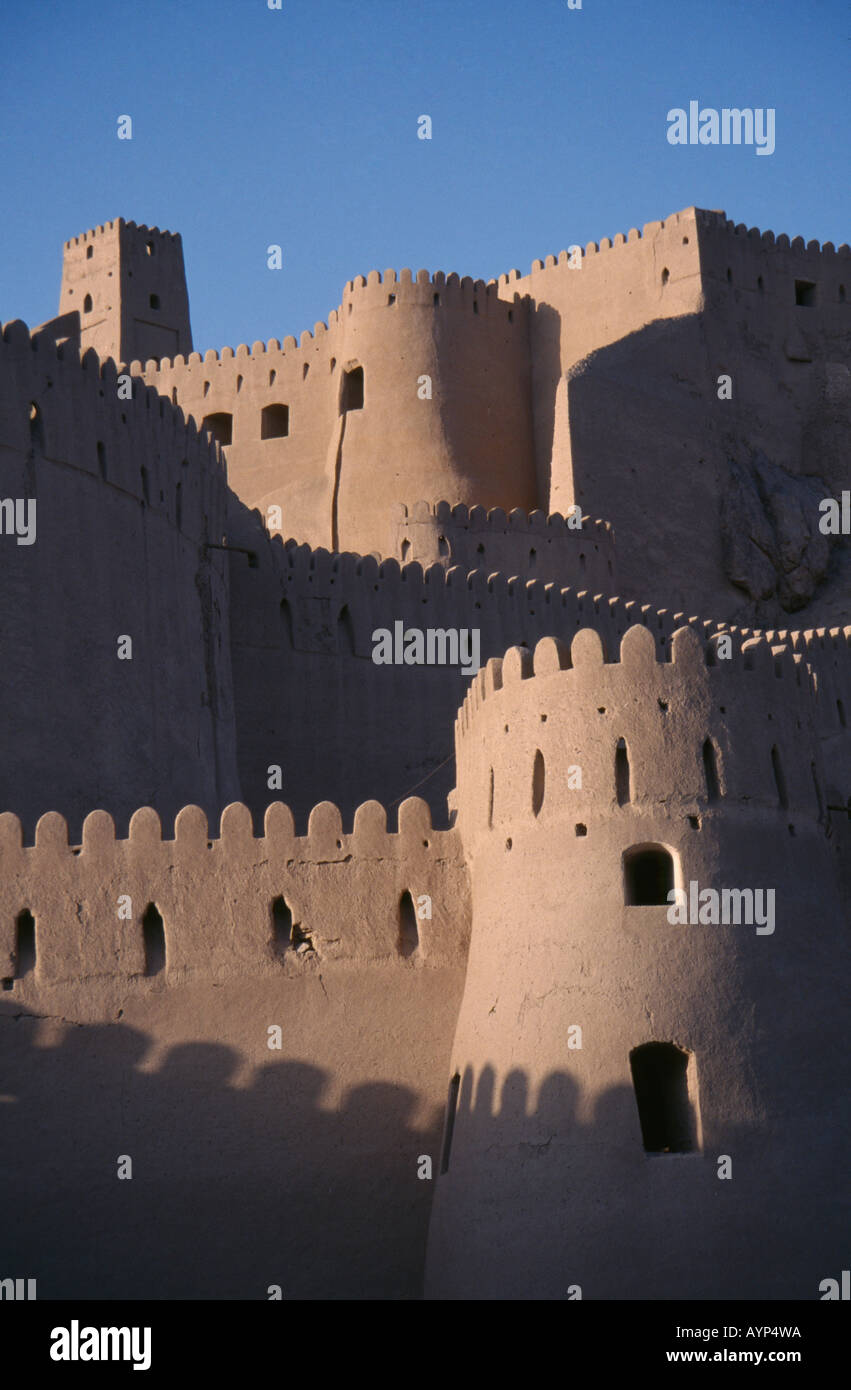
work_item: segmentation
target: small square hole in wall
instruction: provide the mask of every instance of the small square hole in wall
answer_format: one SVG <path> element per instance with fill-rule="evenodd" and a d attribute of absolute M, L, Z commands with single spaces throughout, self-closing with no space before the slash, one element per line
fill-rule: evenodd
<path fill-rule="evenodd" d="M 692 829 L 699 830 L 701 826 L 700 819 L 698 816 L 693 815 L 689 815 L 688 820 L 689 824 Z"/>
<path fill-rule="evenodd" d="M 795 280 L 795 301 L 796 305 L 806 307 L 814 307 L 816 303 L 816 283 L 803 280 Z"/>
<path fill-rule="evenodd" d="M 7 977 L 3 977 L 2 980 L 2 987 L 3 991 L 8 991 L 13 989 L 14 983 L 13 978 Z"/>
<path fill-rule="evenodd" d="M 582 837 L 587 836 L 587 825 L 578 822 L 575 826 L 575 833 L 576 837 Z"/>

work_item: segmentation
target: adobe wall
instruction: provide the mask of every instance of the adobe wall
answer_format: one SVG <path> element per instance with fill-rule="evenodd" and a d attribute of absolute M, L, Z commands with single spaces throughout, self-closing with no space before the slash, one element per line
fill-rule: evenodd
<path fill-rule="evenodd" d="M 306 836 L 297 837 L 286 805 L 269 806 L 263 835 L 253 840 L 249 812 L 241 804 L 227 807 L 216 839 L 199 807 L 184 807 L 169 841 L 152 809 L 138 810 L 123 841 L 102 811 L 86 817 L 81 847 L 69 847 L 63 818 L 50 814 L 40 821 L 34 847 L 23 848 L 16 818 L 0 816 L 0 974 L 14 970 L 15 917 L 26 907 L 35 918 L 36 968 L 0 995 L 5 1094 L 14 1098 L 17 1124 L 0 1153 L 0 1179 L 16 1200 L 4 1219 L 4 1256 L 37 1277 L 40 1297 L 266 1299 L 269 1284 L 280 1284 L 284 1298 L 418 1298 L 432 1181 L 417 1178 L 419 1155 L 431 1155 L 436 1171 L 448 1053 L 463 981 L 469 926 L 469 888 L 457 834 L 432 830 L 427 808 L 416 798 L 399 807 L 399 831 L 388 832 L 385 811 L 375 803 L 359 807 L 351 829 L 328 803 L 314 808 Z M 407 956 L 399 947 L 400 896 L 430 897 L 432 917 L 418 920 L 419 945 Z M 146 977 L 142 915 L 154 902 L 165 926 L 165 968 Z M 271 907 L 282 894 L 305 939 L 299 947 L 274 945 Z M 115 1177 L 120 1154 L 133 1158 L 132 1181 Z M 131 896 L 131 918 L 118 918 L 119 895 Z M 281 1050 L 267 1047 L 272 1024 L 282 1029 Z M 130 1261 L 106 1255 L 132 1249 Z"/>
<path fill-rule="evenodd" d="M 820 799 L 824 795 L 809 672 L 791 653 L 757 642 L 715 666 L 693 631 L 675 633 L 671 662 L 660 661 L 648 631 L 627 632 L 617 662 L 604 665 L 597 635 L 580 631 L 569 649 L 547 639 L 531 654 L 514 649 L 477 678 L 458 720 L 458 828 L 470 865 L 474 911 L 468 974 L 449 1072 L 462 1078 L 449 1164 L 436 1189 L 429 1246 L 427 1297 L 563 1298 L 576 1283 L 587 1298 L 717 1298 L 810 1298 L 842 1254 L 836 1180 L 847 1154 L 848 1125 L 840 1110 L 849 1063 L 834 1041 L 842 1035 L 841 982 L 848 968 L 848 941 Z M 665 845 L 679 862 L 678 879 L 704 887 L 775 889 L 775 932 L 759 936 L 754 925 L 670 925 L 666 907 L 625 907 L 622 856 L 627 847 L 649 843 Z M 673 1041 L 695 1057 L 698 1153 L 645 1155 L 631 1079 L 629 1052 L 647 1041 Z M 630 800 L 617 804 L 614 751 L 624 737 L 630 765 Z M 701 757 L 707 736 L 716 742 L 721 797 L 710 799 Z M 779 748 L 788 804 L 780 806 L 771 763 L 771 746 Z M 538 750 L 545 766 L 535 814 L 533 771 Z M 732 1182 L 717 1179 L 719 1155 L 732 1157 Z M 569 767 L 581 766 L 581 788 L 569 786 Z M 581 1027 L 581 1048 L 569 1047 L 571 1025 Z"/>
<path fill-rule="evenodd" d="M 93 347 L 101 359 L 112 358 L 117 362 L 191 353 L 192 342 L 181 236 L 118 218 L 64 243 L 59 315 L 79 311 L 81 318 L 77 345 L 83 352 Z M 85 310 L 86 295 L 91 296 L 91 310 Z"/>
<path fill-rule="evenodd" d="M 421 500 L 409 508 L 403 504 L 398 506 L 394 555 L 403 562 L 418 561 L 425 568 L 438 561 L 446 568 L 456 565 L 468 572 L 475 569 L 550 582 L 611 594 L 619 592 L 614 536 L 610 523 L 583 516 L 579 526 L 575 516 L 568 519 L 557 513 L 549 516 L 540 510 L 527 513 L 515 508 L 507 516 L 503 508 L 452 506 L 446 501 L 434 505 Z"/>
<path fill-rule="evenodd" d="M 136 381 L 133 400 L 118 400 L 115 365 L 56 346 L 15 321 L 5 326 L 0 344 L 0 497 L 36 501 L 36 540 L 19 546 L 14 535 L 1 535 L 3 579 L 0 595 L 0 689 L 6 750 L 0 772 L 0 807 L 17 812 L 31 833 L 37 817 L 52 807 L 63 811 L 77 834 L 82 817 L 95 805 L 108 809 L 123 825 L 139 802 L 155 801 L 163 815 L 172 815 L 191 798 L 215 812 L 238 792 L 234 747 L 233 702 L 227 634 L 228 604 L 224 556 L 206 545 L 222 541 L 227 485 L 221 453 L 157 393 Z M 132 638 L 132 660 L 118 660 L 118 638 Z"/>
<path fill-rule="evenodd" d="M 300 540 L 338 550 L 391 554 L 396 533 L 387 509 L 410 496 L 492 506 L 533 508 L 537 501 L 532 460 L 527 307 L 503 302 L 493 286 L 452 275 L 387 271 L 357 278 L 345 287 L 342 305 L 296 344 L 294 337 L 209 353 L 155 363 L 132 362 L 130 370 L 179 403 L 199 424 L 206 416 L 225 411 L 233 416 L 232 442 L 227 449 L 230 483 L 243 502 L 264 512 L 273 504 L 282 508 L 284 531 Z M 262 440 L 261 411 L 268 405 L 289 406 L 289 435 Z M 364 369 L 364 408 L 344 410 L 343 372 L 358 365 Z M 430 377 L 431 398 L 419 398 L 423 376 Z"/>

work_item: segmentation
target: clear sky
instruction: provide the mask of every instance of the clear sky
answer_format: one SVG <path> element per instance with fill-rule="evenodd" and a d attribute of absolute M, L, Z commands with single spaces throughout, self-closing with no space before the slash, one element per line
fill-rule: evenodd
<path fill-rule="evenodd" d="M 838 0 L 585 0 L 578 11 L 559 0 L 285 0 L 279 12 L 262 0 L 3 0 L 0 15 L 2 250 L 0 258 L 0 318 L 38 323 L 57 313 L 62 241 L 116 216 L 183 233 L 195 347 L 202 349 L 300 333 L 339 304 L 344 281 L 375 268 L 427 268 L 487 279 L 568 246 L 624 232 L 689 205 L 724 209 L 734 221 L 838 244 L 850 240 L 851 4 Z M 768 157 L 746 146 L 671 146 L 667 141 L 667 112 L 694 99 L 704 107 L 774 107 L 777 149 Z M 132 115 L 133 141 L 117 140 L 117 117 Z M 266 247 L 281 244 L 283 270 L 267 269 Z M 432 141 L 417 139 L 417 119 L 432 116 Z"/>

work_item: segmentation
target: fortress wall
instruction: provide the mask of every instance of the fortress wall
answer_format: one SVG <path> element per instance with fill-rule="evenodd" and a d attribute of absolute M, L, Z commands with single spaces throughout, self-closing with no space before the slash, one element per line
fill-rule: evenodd
<path fill-rule="evenodd" d="M 661 655 L 669 650 L 671 634 L 685 623 L 708 635 L 723 625 L 694 616 L 534 581 L 434 564 L 428 567 L 318 551 L 267 537 L 257 515 L 235 513 L 228 524 L 231 541 L 256 551 L 257 567 L 234 555 L 231 568 L 232 638 L 240 775 L 244 798 L 258 818 L 269 799 L 268 768 L 281 766 L 284 794 L 302 823 L 316 794 L 332 798 L 348 814 L 367 796 L 391 803 L 415 789 L 428 800 L 437 824 L 445 821 L 447 795 L 454 783 L 451 729 L 470 682 L 457 666 L 373 665 L 374 632 L 402 622 L 405 629 L 477 629 L 482 663 L 505 652 L 507 644 L 532 646 L 549 634 L 568 641 L 580 626 L 598 630 L 610 659 L 616 656 L 623 633 L 637 622 L 651 630 Z M 843 647 L 834 660 L 846 685 L 848 632 L 830 634 Z M 730 628 L 733 648 L 762 635 L 749 629 Z"/>
<path fill-rule="evenodd" d="M 229 484 L 246 504 L 265 510 L 271 506 L 281 507 L 283 528 L 313 545 L 330 545 L 334 470 L 327 456 L 338 418 L 337 403 L 340 381 L 340 337 L 336 311 L 329 315 L 329 326 L 317 322 L 313 332 L 302 333 L 300 343 L 288 336 L 281 345 L 277 340 L 225 348 L 154 362 L 133 362 L 129 368 L 167 397 L 173 397 L 200 428 L 205 417 L 223 412 L 232 415 L 232 442 L 226 446 Z M 261 439 L 263 409 L 275 405 L 289 407 L 288 435 Z"/>
<path fill-rule="evenodd" d="M 529 357 L 526 307 L 522 303 L 506 305 L 493 287 L 452 275 L 387 271 L 348 282 L 341 306 L 296 345 L 295 339 L 223 350 L 144 366 L 145 380 L 176 399 L 199 422 L 207 415 L 223 411 L 233 414 L 233 440 L 227 450 L 230 484 L 250 507 L 282 506 L 286 533 L 313 544 L 385 554 L 392 550 L 396 532 L 382 503 L 394 504 L 413 494 L 436 501 L 445 496 L 471 504 L 535 507 L 536 497 L 530 447 Z M 289 437 L 261 440 L 261 410 L 272 403 L 290 407 Z M 364 408 L 346 410 L 344 371 L 360 366 L 364 372 Z M 430 377 L 431 399 L 419 399 L 423 376 Z M 131 372 L 142 373 L 142 363 L 132 363 Z"/>
<path fill-rule="evenodd" d="M 530 337 L 533 362 L 533 411 L 540 506 L 564 512 L 578 499 L 575 493 L 565 375 L 587 356 L 641 330 L 656 319 L 670 319 L 698 311 L 702 292 L 697 241 L 696 209 L 689 208 L 666 219 L 617 236 L 588 244 L 572 269 L 567 251 L 534 261 L 529 275 L 520 278 L 515 271 L 497 281 L 499 293 L 507 298 L 517 294 L 531 297 Z M 610 515 L 597 501 L 588 504 L 593 514 Z"/>
<path fill-rule="evenodd" d="M 41 819 L 34 847 L 23 848 L 16 818 L 0 816 L 0 972 L 13 968 L 14 918 L 26 906 L 35 917 L 36 967 L 0 996 L 5 1092 L 15 1098 L 17 1123 L 0 1156 L 0 1178 L 15 1190 L 15 1207 L 4 1219 L 4 1251 L 13 1264 L 32 1271 L 43 1297 L 266 1299 L 269 1284 L 280 1284 L 284 1298 L 416 1298 L 419 1294 L 432 1181 L 417 1178 L 422 1154 L 437 1168 L 448 1052 L 462 986 L 469 925 L 469 890 L 456 834 L 433 831 L 426 806 L 414 799 L 399 808 L 399 832 L 388 833 L 383 807 L 364 804 L 344 829 L 335 806 L 315 806 L 307 835 L 298 837 L 283 803 L 268 808 L 263 835 L 254 840 L 246 807 L 230 805 L 215 839 L 197 806 L 180 811 L 173 840 L 162 839 L 158 817 L 150 808 L 135 813 L 127 840 L 116 838 L 110 818 L 98 811 L 86 818 L 80 849 L 68 848 L 65 822 L 54 814 Z M 431 897 L 432 917 L 418 920 L 419 947 L 406 957 L 399 947 L 399 901 L 404 891 Z M 153 902 L 164 922 L 165 969 L 147 976 L 142 915 Z M 274 948 L 271 906 L 282 894 L 306 941 Z M 115 1181 L 119 1154 L 132 1157 L 132 1181 Z M 107 1260 L 105 1250 L 132 1248 L 132 1261 Z M 122 893 L 132 899 L 130 920 L 116 916 Z M 281 1049 L 268 1047 L 272 1025 L 281 1028 Z"/>
<path fill-rule="evenodd" d="M 841 984 L 849 953 L 831 850 L 810 776 L 810 761 L 820 766 L 807 673 L 788 651 L 772 656 L 763 642 L 711 667 L 694 632 L 675 634 L 672 662 L 659 661 L 646 631 L 628 632 L 617 663 L 603 665 L 596 635 L 580 631 L 568 650 L 546 640 L 534 653 L 513 651 L 476 681 L 459 722 L 458 829 L 471 866 L 474 915 L 467 979 L 449 1071 L 462 1079 L 449 1164 L 436 1189 L 429 1245 L 427 1297 L 561 1297 L 577 1282 L 584 1298 L 640 1298 L 649 1286 L 659 1296 L 812 1298 L 825 1269 L 839 1257 L 834 1165 L 849 1136 L 841 1100 L 848 1084 L 847 1056 L 829 1041 L 841 1036 Z M 623 852 L 648 842 L 669 848 L 681 883 L 716 889 L 774 889 L 774 932 L 757 935 L 755 923 L 674 925 L 665 906 L 625 906 Z M 631 1050 L 649 1041 L 671 1042 L 693 1054 L 690 1106 L 697 1147 L 693 1153 L 645 1153 L 630 1068 Z M 722 796 L 714 802 L 702 777 L 701 745 L 708 733 L 717 740 Z M 630 799 L 619 805 L 614 791 L 616 738 L 625 736 L 630 764 Z M 776 739 L 787 781 L 788 806 L 779 806 L 768 753 Z M 532 801 L 535 749 L 543 752 L 546 782 L 537 816 Z M 719 1185 L 716 1164 L 723 1153 L 732 1159 L 733 1182 Z M 491 829 L 487 816 L 490 766 L 496 773 Z M 582 789 L 568 787 L 569 768 L 582 767 Z"/>
<path fill-rule="evenodd" d="M 447 568 L 455 564 L 468 572 L 477 568 L 510 576 L 516 575 L 609 593 L 618 591 L 614 534 L 609 523 L 583 516 L 580 528 L 557 513 L 550 516 L 540 510 L 527 514 L 516 508 L 508 516 L 502 508 L 452 506 L 446 501 L 434 505 L 421 500 L 409 508 L 399 504 L 395 556 L 405 562 L 418 561 L 425 568 L 437 561 Z"/>
<path fill-rule="evenodd" d="M 115 364 L 56 347 L 17 322 L 5 325 L 0 346 L 0 497 L 36 500 L 36 543 L 18 546 L 14 535 L 0 535 L 3 576 L 1 681 L 7 751 L 0 779 L 0 805 L 19 814 L 31 832 L 37 816 L 58 805 L 76 829 L 91 806 L 100 805 L 125 822 L 141 799 L 156 800 L 164 814 L 174 813 L 192 796 L 213 811 L 238 791 L 233 754 L 233 708 L 227 633 L 227 592 L 223 556 L 205 547 L 224 531 L 226 482 L 220 452 L 156 392 L 137 382 L 132 400 L 118 400 Z M 118 660 L 118 638 L 132 637 L 132 660 Z"/>

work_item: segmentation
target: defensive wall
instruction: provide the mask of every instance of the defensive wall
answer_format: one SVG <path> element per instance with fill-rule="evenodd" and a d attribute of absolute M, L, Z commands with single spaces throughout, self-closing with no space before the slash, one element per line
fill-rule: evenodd
<path fill-rule="evenodd" d="M 193 799 L 214 812 L 237 794 L 225 558 L 219 549 L 225 527 L 226 477 L 221 451 L 182 412 L 137 380 L 131 400 L 119 399 L 115 364 L 55 343 L 16 321 L 4 325 L 0 347 L 0 497 L 35 504 L 34 542 L 20 545 L 14 534 L 2 534 L 4 580 L 0 597 L 0 673 L 6 749 L 0 774 L 0 807 L 17 811 L 30 831 L 39 815 L 58 806 L 78 831 L 82 816 L 98 804 L 125 821 L 140 802 L 154 801 L 166 816 Z M 132 639 L 132 659 L 118 659 L 121 637 Z"/>
<path fill-rule="evenodd" d="M 663 1298 L 813 1298 L 822 1274 L 840 1258 L 842 1218 L 835 1197 L 836 1151 L 847 1152 L 847 1056 L 824 1042 L 841 1037 L 849 943 L 829 837 L 812 672 L 787 648 L 749 640 L 726 661 L 692 629 L 675 632 L 667 661 L 645 628 L 632 628 L 623 636 L 618 660 L 606 662 L 597 633 L 581 630 L 569 646 L 546 638 L 534 650 L 514 649 L 477 676 L 458 719 L 457 827 L 470 866 L 474 922 L 465 988 L 448 1076 L 457 1078 L 458 1108 L 435 1195 L 427 1286 L 429 1297 L 561 1298 L 577 1283 L 584 1298 L 641 1298 L 650 1286 Z M 688 1060 L 688 1142 L 665 1149 L 645 1143 L 631 1069 L 633 1051 L 650 1043 L 671 1045 Z M 673 887 L 772 891 L 774 911 L 748 919 L 671 924 L 665 896 L 636 896 L 629 855 L 650 849 L 668 856 Z M 719 1156 L 732 1159 L 732 1182 L 718 1181 Z"/>
<path fill-rule="evenodd" d="M 503 301 L 495 286 L 454 275 L 405 270 L 359 276 L 345 286 L 342 304 L 309 334 L 232 349 L 131 364 L 129 369 L 178 403 L 200 423 L 209 418 L 227 447 L 230 484 L 249 507 L 280 506 L 286 529 L 300 540 L 338 550 L 390 553 L 396 536 L 386 505 L 406 495 L 493 506 L 533 508 L 537 500 L 532 459 L 527 306 Z"/>
<path fill-rule="evenodd" d="M 362 805 L 346 827 L 332 804 L 314 807 L 306 835 L 296 836 L 287 806 L 271 804 L 256 840 L 246 806 L 228 806 L 216 837 L 199 807 L 184 807 L 168 840 L 153 809 L 137 810 L 124 840 L 103 811 L 87 816 L 80 845 L 69 844 L 67 823 L 55 813 L 42 817 L 28 848 L 15 816 L 0 815 L 0 1021 L 3 1025 L 3 1093 L 15 1103 L 17 1124 L 2 1145 L 0 1176 L 16 1199 L 4 1226 L 4 1258 L 33 1272 L 41 1297 L 266 1299 L 268 1285 L 279 1284 L 285 1298 L 418 1298 L 432 1181 L 417 1175 L 425 1154 L 437 1169 L 445 1070 L 463 979 L 469 931 L 469 889 L 457 834 L 433 830 L 427 806 L 413 798 L 399 807 L 397 831 L 378 804 Z M 119 1155 L 132 1158 L 132 1181 L 115 1181 Z M 133 1249 L 128 1262 L 105 1259 L 105 1249 Z"/>

